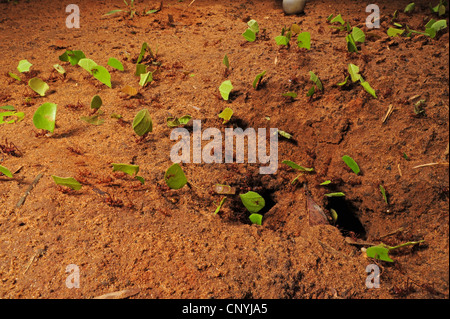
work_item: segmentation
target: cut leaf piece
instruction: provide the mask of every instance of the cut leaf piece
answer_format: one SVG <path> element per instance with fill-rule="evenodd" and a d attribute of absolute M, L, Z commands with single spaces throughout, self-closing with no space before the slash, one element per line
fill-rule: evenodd
<path fill-rule="evenodd" d="M 368 257 L 377 259 L 390 262 L 394 262 L 393 261 L 389 256 L 389 248 L 388 248 L 383 244 L 381 244 L 376 246 L 368 247 L 366 251 L 366 254 Z"/>
<path fill-rule="evenodd" d="M 263 216 L 260 214 L 258 214 L 254 213 L 249 216 L 249 218 L 252 223 L 252 224 L 261 225 L 262 223 Z"/>
<path fill-rule="evenodd" d="M 248 211 L 252 213 L 256 213 L 262 209 L 265 205 L 265 201 L 263 197 L 257 193 L 252 191 L 250 191 L 244 194 L 240 194 L 240 197 L 243 204 L 247 209 Z"/>
<path fill-rule="evenodd" d="M 330 193 L 324 195 L 327 197 L 345 197 L 345 193 L 341 192 L 333 192 L 335 193 Z"/>
<path fill-rule="evenodd" d="M 350 167 L 355 174 L 359 174 L 360 170 L 359 166 L 358 165 L 350 156 L 346 155 L 345 154 L 342 158 L 342 160 L 346 163 L 348 167 Z"/>
<path fill-rule="evenodd" d="M 54 64 L 53 66 L 56 71 L 61 74 L 65 74 L 66 72 L 64 68 L 60 65 L 58 64 Z"/>
<path fill-rule="evenodd" d="M 101 82 L 110 88 L 111 88 L 111 76 L 107 69 L 102 66 L 98 65 L 91 69 L 93 76 Z"/>
<path fill-rule="evenodd" d="M 30 68 L 33 65 L 30 62 L 25 59 L 26 60 L 23 60 L 19 61 L 17 68 L 18 71 L 22 73 L 25 72 L 29 72 Z"/>
<path fill-rule="evenodd" d="M 138 165 L 133 165 L 118 163 L 112 163 L 113 168 L 113 172 L 120 171 L 125 173 L 131 176 L 135 175 L 139 172 L 139 168 L 140 169 Z"/>
<path fill-rule="evenodd" d="M 183 170 L 179 164 L 175 163 L 175 164 L 168 168 L 165 174 L 164 178 L 168 187 L 172 189 L 179 189 L 183 187 L 187 184 L 187 179 Z"/>
<path fill-rule="evenodd" d="M 0 107 L 0 109 L 1 109 L 9 111 L 15 111 L 15 107 L 11 105 L 8 105 Z"/>
<path fill-rule="evenodd" d="M 399 29 L 390 27 L 387 31 L 387 35 L 391 37 L 395 37 L 399 35 L 401 35 L 406 31 L 403 29 Z"/>
<path fill-rule="evenodd" d="M 254 80 L 252 85 L 254 89 L 258 89 L 259 86 L 262 80 L 262 79 L 266 73 L 266 71 L 263 71 L 263 72 L 257 75 Z"/>
<path fill-rule="evenodd" d="M 227 108 L 224 109 L 218 116 L 224 120 L 222 124 L 224 124 L 228 122 L 231 118 L 233 114 L 233 110 L 232 109 L 227 107 Z"/>
<path fill-rule="evenodd" d="M 61 186 L 65 186 L 70 188 L 74 190 L 79 190 L 83 187 L 82 186 L 75 178 L 71 177 L 65 178 L 53 175 L 51 176 L 56 184 Z"/>
<path fill-rule="evenodd" d="M 255 32 L 250 29 L 247 29 L 242 35 L 246 40 L 250 42 L 254 42 L 256 40 L 256 36 Z"/>
<path fill-rule="evenodd" d="M 53 103 L 48 103 L 48 102 L 43 104 L 38 108 L 34 114 L 33 118 L 33 122 L 34 126 L 38 129 L 41 129 L 49 131 L 53 133 L 55 126 L 55 120 L 57 109 L 57 105 Z"/>
<path fill-rule="evenodd" d="M 49 88 L 48 84 L 39 78 L 36 77 L 29 80 L 28 84 L 30 88 L 41 96 L 45 96 L 45 94 L 48 90 Z"/>
<path fill-rule="evenodd" d="M 345 22 L 342 17 L 341 14 L 339 14 L 331 20 L 330 23 L 333 23 L 338 22 L 342 24 L 340 25 L 344 25 L 345 23 Z"/>
<path fill-rule="evenodd" d="M 140 80 L 139 85 L 142 85 L 140 86 L 145 87 L 146 84 L 152 82 L 153 80 L 153 73 L 151 72 L 146 72 L 148 73 L 140 74 Z"/>
<path fill-rule="evenodd" d="M 361 76 L 359 73 L 360 70 L 358 66 L 355 65 L 350 63 L 348 67 L 348 70 L 351 77 L 352 82 L 356 82 L 356 81 L 360 80 Z"/>
<path fill-rule="evenodd" d="M 259 25 L 256 20 L 253 20 L 253 19 L 247 22 L 247 23 L 249 27 L 249 29 L 253 31 L 255 34 L 259 32 Z"/>
<path fill-rule="evenodd" d="M 278 130 L 278 134 L 287 139 L 291 139 L 292 137 L 292 135 L 284 131 L 280 130 Z"/>
<path fill-rule="evenodd" d="M 314 168 L 306 168 L 295 163 L 295 162 L 289 160 L 285 160 L 281 163 L 287 164 L 286 165 L 290 166 L 290 167 L 300 171 L 306 171 L 310 172 L 314 171 Z"/>
<path fill-rule="evenodd" d="M 310 50 L 311 46 L 311 37 L 309 32 L 304 32 L 300 34 L 299 34 L 297 38 L 297 44 L 299 48 L 304 48 L 308 50 Z"/>
<path fill-rule="evenodd" d="M 295 92 L 285 92 L 287 93 L 283 93 L 282 96 L 287 97 L 292 97 L 290 98 L 294 99 L 299 95 Z"/>
<path fill-rule="evenodd" d="M 355 42 L 357 42 L 364 43 L 366 38 L 365 35 L 365 34 L 361 29 L 357 27 L 353 27 L 352 31 L 352 35 Z"/>
<path fill-rule="evenodd" d="M 118 60 L 116 58 L 110 57 L 107 63 L 107 65 L 108 65 L 118 70 L 123 71 L 124 71 L 124 68 L 122 63 Z"/>
<path fill-rule="evenodd" d="M 362 78 L 360 79 L 360 83 L 364 88 L 365 90 L 375 98 L 377 98 L 375 90 L 371 87 L 369 83 Z"/>
<path fill-rule="evenodd" d="M 147 73 L 147 66 L 143 64 L 138 64 L 140 63 L 136 64 L 136 68 L 135 75 L 137 76 L 141 76 L 139 75 L 143 74 Z"/>
<path fill-rule="evenodd" d="M 228 100 L 229 98 L 230 93 L 233 89 L 233 86 L 230 80 L 226 80 L 220 85 L 219 90 L 221 95 L 224 100 Z"/>
<path fill-rule="evenodd" d="M 13 176 L 13 175 L 10 171 L 10 170 L 5 167 L 0 165 L 0 173 L 1 173 L 6 176 L 10 178 L 14 177 Z"/>
<path fill-rule="evenodd" d="M 25 114 L 23 112 L 19 112 L 12 111 L 8 112 L 4 112 L 0 113 L 0 124 L 11 124 L 22 121 L 24 118 Z M 9 118 L 12 117 L 14 118 L 10 119 L 9 119 L 5 121 L 4 118 Z"/>
<path fill-rule="evenodd" d="M 11 72 L 8 72 L 8 75 L 12 78 L 16 80 L 21 81 L 21 78 L 17 75 Z"/>
<path fill-rule="evenodd" d="M 90 59 L 84 58 L 83 58 L 78 61 L 78 65 L 87 71 L 91 74 L 93 74 L 92 71 L 92 69 L 98 65 L 96 62 Z"/>
<path fill-rule="evenodd" d="M 96 95 L 92 98 L 91 103 L 91 109 L 99 109 L 102 105 L 102 100 L 100 96 L 98 95 Z"/>
<path fill-rule="evenodd" d="M 220 202 L 214 213 L 215 214 L 217 214 L 220 210 L 227 198 L 228 197 L 223 197 Z"/>
<path fill-rule="evenodd" d="M 80 60 L 87 57 L 85 55 L 82 51 L 78 50 L 65 50 L 67 51 L 60 56 L 59 55 L 59 59 L 64 62 L 70 62 L 72 66 L 73 65 L 77 65 Z"/>
<path fill-rule="evenodd" d="M 144 109 L 140 111 L 139 111 L 135 117 L 132 124 L 133 129 L 138 136 L 142 136 L 150 132 L 152 132 L 152 119 L 148 110 L 149 109 Z"/>

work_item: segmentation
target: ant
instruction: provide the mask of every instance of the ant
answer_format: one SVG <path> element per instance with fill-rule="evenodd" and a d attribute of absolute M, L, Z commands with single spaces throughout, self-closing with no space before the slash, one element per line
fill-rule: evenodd
<path fill-rule="evenodd" d="M 82 155 L 84 153 L 78 149 L 71 147 L 67 147 L 67 151 L 68 149 L 69 151 L 78 155 Z"/>
<path fill-rule="evenodd" d="M 118 199 L 116 199 L 110 195 L 104 200 L 107 205 L 113 207 L 123 207 L 124 205 L 122 200 Z"/>
<path fill-rule="evenodd" d="M 83 105 L 82 103 L 78 101 L 77 104 L 68 104 L 64 106 L 66 107 L 74 110 L 78 110 L 84 107 L 84 103 Z"/>
<path fill-rule="evenodd" d="M 17 157 L 18 157 L 22 156 L 22 152 L 11 142 L 8 142 L 6 138 L 5 139 L 4 145 L 0 144 L 0 151 L 5 154 L 11 155 Z"/>

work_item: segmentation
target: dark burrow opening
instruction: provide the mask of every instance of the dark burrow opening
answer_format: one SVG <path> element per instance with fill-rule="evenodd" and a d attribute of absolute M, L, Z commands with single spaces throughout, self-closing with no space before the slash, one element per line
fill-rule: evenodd
<path fill-rule="evenodd" d="M 328 199 L 328 203 L 326 207 L 329 211 L 333 208 L 336 212 L 338 217 L 336 222 L 336 226 L 341 232 L 345 236 L 358 237 L 356 238 L 366 239 L 366 232 L 364 227 L 358 218 L 356 214 L 358 208 L 351 202 L 347 200 L 343 197 L 332 197 Z"/>

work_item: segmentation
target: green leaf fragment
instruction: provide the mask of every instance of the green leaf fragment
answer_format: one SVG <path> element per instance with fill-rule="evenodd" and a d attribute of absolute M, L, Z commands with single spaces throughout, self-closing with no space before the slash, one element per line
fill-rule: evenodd
<path fill-rule="evenodd" d="M 276 37 L 275 36 L 275 40 L 277 45 L 281 45 L 288 46 L 289 44 L 290 38 L 286 36 L 280 35 Z"/>
<path fill-rule="evenodd" d="M 166 183 L 169 188 L 174 189 L 179 189 L 183 187 L 187 184 L 187 179 L 183 170 L 179 164 L 175 163 L 170 167 L 167 170 L 164 177 Z"/>
<path fill-rule="evenodd" d="M 336 192 L 332 193 L 329 193 L 324 195 L 324 196 L 329 197 L 345 197 L 345 193 L 341 192 Z"/>
<path fill-rule="evenodd" d="M 255 34 L 259 32 L 259 25 L 256 20 L 253 20 L 253 19 L 247 22 L 247 23 L 249 27 L 249 29 L 253 31 Z"/>
<path fill-rule="evenodd" d="M 78 61 L 78 65 L 87 71 L 92 75 L 92 69 L 98 65 L 96 62 L 91 59 L 85 58 L 83 58 Z"/>
<path fill-rule="evenodd" d="M 28 84 L 30 88 L 41 96 L 45 96 L 45 94 L 48 90 L 49 88 L 48 84 L 39 78 L 36 77 L 29 80 Z"/>
<path fill-rule="evenodd" d="M 263 71 L 263 72 L 257 75 L 254 80 L 252 85 L 254 89 L 257 89 L 258 88 L 260 83 L 262 80 L 262 79 L 266 73 L 266 71 Z"/>
<path fill-rule="evenodd" d="M 292 135 L 284 131 L 280 130 L 278 130 L 278 134 L 287 139 L 291 139 L 292 137 Z"/>
<path fill-rule="evenodd" d="M 71 177 L 65 178 L 53 175 L 51 176 L 56 184 L 61 186 L 65 186 L 70 188 L 74 190 L 79 190 L 83 187 L 82 186 L 75 178 Z"/>
<path fill-rule="evenodd" d="M 138 165 L 134 165 L 119 163 L 112 163 L 113 168 L 113 172 L 119 171 L 127 174 L 131 176 L 136 175 L 139 171 L 140 167 Z"/>
<path fill-rule="evenodd" d="M 222 124 L 224 124 L 228 122 L 231 118 L 233 114 L 233 110 L 232 109 L 227 107 L 227 108 L 224 109 L 218 116 L 224 120 Z"/>
<path fill-rule="evenodd" d="M 300 33 L 297 38 L 297 42 L 298 48 L 304 48 L 308 50 L 310 50 L 311 46 L 311 37 L 309 32 L 302 32 L 304 33 Z"/>
<path fill-rule="evenodd" d="M 300 171 L 305 171 L 310 172 L 314 171 L 314 168 L 306 168 L 295 163 L 295 162 L 288 160 L 284 160 L 282 163 L 287 165 L 290 166 L 290 167 Z"/>
<path fill-rule="evenodd" d="M 249 216 L 249 218 L 252 223 L 252 224 L 261 225 L 262 223 L 263 216 L 260 214 L 258 214 L 254 213 Z"/>
<path fill-rule="evenodd" d="M 342 25 L 346 24 L 345 23 L 345 22 L 342 17 L 341 14 L 338 14 L 337 16 L 332 19 L 331 19 L 330 23 L 333 23 L 338 22 Z"/>
<path fill-rule="evenodd" d="M 360 70 L 358 66 L 355 65 L 350 63 L 348 67 L 348 70 L 351 77 L 352 82 L 356 82 L 356 81 L 360 80 L 361 76 L 359 73 Z"/>
<path fill-rule="evenodd" d="M 111 15 L 116 13 L 123 12 L 126 10 L 116 9 L 118 10 L 113 10 L 103 15 L 106 16 Z"/>
<path fill-rule="evenodd" d="M 314 82 L 317 88 L 318 89 L 322 91 L 323 91 L 323 86 L 321 81 L 318 76 L 311 71 L 309 71 L 310 76 L 310 80 Z"/>
<path fill-rule="evenodd" d="M 385 189 L 383 186 L 384 185 L 379 185 L 380 191 L 386 204 L 388 204 L 388 201 Z"/>
<path fill-rule="evenodd" d="M 223 59 L 223 64 L 228 68 L 230 67 L 229 60 L 228 56 L 227 55 L 226 53 Z"/>
<path fill-rule="evenodd" d="M 116 58 L 110 57 L 107 63 L 107 65 L 108 65 L 118 70 L 123 71 L 124 71 L 124 68 L 122 63 L 118 60 Z"/>
<path fill-rule="evenodd" d="M 13 176 L 13 175 L 10 171 L 10 170 L 5 167 L 0 165 L 0 173 L 1 173 L 6 176 L 10 178 L 14 177 Z"/>
<path fill-rule="evenodd" d="M 347 165 L 347 166 L 351 168 L 351 169 L 355 174 L 359 174 L 360 170 L 359 166 L 358 165 L 350 156 L 346 155 L 345 154 L 342 158 L 342 159 Z"/>
<path fill-rule="evenodd" d="M 15 111 L 15 107 L 11 105 L 8 105 L 0 107 L 0 109 L 1 109 L 9 111 Z"/>
<path fill-rule="evenodd" d="M 190 115 L 186 115 L 180 118 L 174 117 L 168 117 L 166 121 L 168 126 L 172 128 L 175 127 L 177 127 L 181 125 L 185 125 L 191 120 L 191 116 Z"/>
<path fill-rule="evenodd" d="M 8 75 L 12 78 L 18 81 L 21 81 L 21 78 L 17 75 L 11 72 L 8 72 Z"/>
<path fill-rule="evenodd" d="M 107 69 L 102 66 L 98 65 L 91 69 L 93 76 L 102 83 L 111 88 L 111 76 Z"/>
<path fill-rule="evenodd" d="M 220 210 L 225 202 L 227 198 L 225 197 L 223 197 L 220 202 L 214 213 L 215 214 L 219 213 Z"/>
<path fill-rule="evenodd" d="M 149 109 L 143 109 L 137 113 L 133 121 L 132 125 L 133 129 L 138 136 L 142 136 L 150 132 L 152 132 L 152 119 L 148 110 Z"/>
<path fill-rule="evenodd" d="M 250 42 L 254 42 L 256 40 L 256 36 L 255 32 L 250 29 L 247 29 L 242 35 L 246 40 Z"/>
<path fill-rule="evenodd" d="M 240 194 L 240 197 L 243 204 L 247 209 L 248 211 L 252 213 L 256 213 L 262 209 L 265 205 L 265 201 L 263 197 L 257 193 L 252 191 L 250 191 L 244 194 Z"/>
<path fill-rule="evenodd" d="M 295 92 L 285 92 L 287 93 L 283 93 L 282 96 L 286 97 L 290 97 L 294 99 L 299 95 Z"/>
<path fill-rule="evenodd" d="M 348 80 L 350 76 L 346 76 L 346 77 L 343 82 L 338 83 L 337 85 L 340 86 L 345 86 L 343 85 L 347 84 Z"/>
<path fill-rule="evenodd" d="M 410 13 L 414 11 L 416 5 L 414 4 L 416 3 L 411 3 L 407 5 L 404 10 L 405 13 Z"/>
<path fill-rule="evenodd" d="M 378 259 L 384 261 L 393 262 L 393 261 L 389 256 L 389 249 L 383 244 L 379 244 L 381 245 L 374 246 L 367 248 L 366 253 L 366 254 L 368 257 Z"/>
<path fill-rule="evenodd" d="M 406 31 L 403 29 L 399 29 L 390 27 L 387 31 L 387 35 L 391 37 L 395 37 L 399 35 L 401 35 Z"/>
<path fill-rule="evenodd" d="M 370 94 L 375 98 L 377 98 L 375 90 L 371 87 L 369 83 L 361 78 L 360 81 L 360 83 L 366 91 Z"/>
<path fill-rule="evenodd" d="M 30 68 L 33 65 L 30 62 L 25 59 L 26 60 L 23 60 L 19 61 L 17 68 L 18 71 L 22 73 L 25 72 L 29 72 Z"/>
<path fill-rule="evenodd" d="M 53 132 L 55 127 L 55 121 L 57 109 L 57 105 L 56 104 L 47 102 L 47 103 L 42 104 L 35 112 L 33 118 L 33 123 L 36 128 L 46 130 L 50 132 Z"/>
<path fill-rule="evenodd" d="M 140 74 L 140 80 L 139 85 L 142 85 L 140 86 L 145 87 L 146 84 L 152 82 L 153 80 L 153 72 L 149 72 L 151 71 L 148 72 L 143 74 Z"/>
<path fill-rule="evenodd" d="M 355 42 L 357 42 L 364 43 L 366 38 L 365 35 L 365 34 L 361 29 L 357 27 L 353 27 L 352 32 L 352 36 Z"/>
<path fill-rule="evenodd" d="M 226 80 L 220 85 L 219 90 L 221 95 L 224 100 L 228 100 L 229 98 L 230 93 L 233 89 L 233 86 L 230 80 Z"/>
<path fill-rule="evenodd" d="M 4 112 L 0 113 L 0 124 L 10 124 L 17 123 L 23 120 L 25 116 L 25 113 L 21 112 L 10 111 L 8 112 Z M 4 120 L 4 118 L 9 118 L 7 119 L 9 120 Z M 12 118 L 12 119 L 8 119 L 10 118 Z"/>
<path fill-rule="evenodd" d="M 99 109 L 102 105 L 102 100 L 100 96 L 98 95 L 96 95 L 92 98 L 91 103 L 91 109 Z"/>
<path fill-rule="evenodd" d="M 65 74 L 66 72 L 64 68 L 60 65 L 58 64 L 54 64 L 53 66 L 56 71 L 61 74 Z"/>

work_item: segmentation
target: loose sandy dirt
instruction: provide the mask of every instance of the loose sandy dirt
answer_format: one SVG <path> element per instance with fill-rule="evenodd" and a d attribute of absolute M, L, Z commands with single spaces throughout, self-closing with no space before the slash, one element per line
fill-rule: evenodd
<path fill-rule="evenodd" d="M 80 29 L 67 29 L 64 2 L 42 0 L 0 3 L 0 92 L 1 106 L 10 105 L 26 114 L 23 122 L 0 125 L 0 164 L 15 173 L 13 178 L 0 176 L 0 298 L 90 298 L 125 289 L 136 298 L 449 298 L 449 192 L 448 165 L 414 166 L 430 163 L 448 163 L 449 121 L 449 54 L 448 29 L 442 30 L 434 40 L 424 35 L 391 38 L 386 35 L 395 9 L 400 11 L 397 22 L 421 31 L 432 16 L 427 1 L 417 2 L 416 11 L 409 15 L 402 12 L 409 1 L 378 1 L 382 15 L 380 29 L 366 29 L 366 1 L 310 1 L 303 16 L 285 16 L 280 1 L 194 1 L 165 1 L 160 12 L 130 19 L 125 13 L 104 17 L 104 12 L 124 8 L 123 1 L 77 1 L 81 14 Z M 191 186 L 169 191 L 164 182 L 164 171 L 170 166 L 171 130 L 166 124 L 166 117 L 187 115 L 202 121 L 202 128 L 278 128 L 293 135 L 291 140 L 279 137 L 279 168 L 275 175 L 259 175 L 259 164 L 182 164 Z M 87 56 L 105 67 L 109 57 L 120 59 L 126 71 L 111 71 L 113 88 L 106 87 L 82 69 L 57 59 L 66 50 L 82 50 Z M 403 242 L 425 240 L 422 244 L 392 252 L 393 263 L 368 259 L 359 247 L 348 243 L 347 237 L 375 244 L 397 245 Z M 360 26 L 368 37 L 358 53 L 347 53 L 345 33 L 331 29 L 326 17 L 339 13 L 353 26 Z M 311 34 L 312 50 L 298 49 L 293 38 L 289 49 L 277 46 L 274 39 L 283 27 L 296 23 Z M 35 110 L 44 102 L 57 103 L 56 130 L 48 136 L 38 136 L 32 120 Z M 157 52 L 156 63 L 146 60 L 155 71 L 154 81 L 141 89 L 134 65 L 143 41 Z M 252 190 L 266 197 L 262 226 L 252 225 L 238 195 Z M 338 212 L 337 224 L 310 226 L 303 184 L 308 186 L 313 200 L 329 215 L 332 208 Z M 137 112 L 145 107 L 150 111 L 155 129 L 140 143 L 130 124 Z M 377 92 L 376 100 L 358 84 L 335 85 L 344 80 L 349 62 L 359 66 L 363 76 Z M 94 126 L 79 119 L 90 114 L 90 99 L 97 93 L 103 98 L 104 125 Z M 138 164 L 145 183 L 112 171 L 111 163 Z M 84 185 L 80 191 L 68 191 L 54 184 L 51 175 L 76 178 Z M 381 270 L 380 289 L 366 288 L 366 267 L 375 262 Z M 217 215 L 213 214 L 222 196 L 213 191 L 216 183 L 231 185 L 236 188 Z M 45 80 L 51 88 L 44 97 L 37 96 L 26 84 L 33 75 Z M 254 43 L 247 42 L 242 36 L 250 18 L 258 21 L 262 32 Z M 73 264 L 80 268 L 80 288 L 68 289 L 66 267 Z M 296 186 L 290 183 L 299 174 L 281 161 L 290 160 L 315 170 L 300 177 Z M 319 76 L 325 88 L 310 98 L 305 95 L 311 86 L 309 70 Z M 228 78 L 235 86 L 229 102 L 222 99 L 217 88 Z M 342 155 L 350 155 L 362 169 L 357 176 L 342 162 Z M 22 58 L 32 62 L 31 74 L 20 74 L 15 67 Z M 233 120 L 224 125 L 218 115 L 226 106 L 234 110 Z M 20 208 L 14 208 L 39 173 L 43 174 Z M 160 1 L 136 1 L 137 10 L 157 8 Z M 127 84 L 139 89 L 139 95 L 130 99 L 120 91 Z M 268 70 L 258 90 L 251 86 L 256 74 Z M 67 71 L 66 79 L 56 74 L 52 66 L 59 62 Z M 324 194 L 344 191 L 345 199 L 329 199 Z M 426 100 L 419 115 L 414 112 L 415 101 Z M 227 75 L 222 60 L 227 53 L 231 66 Z M 388 196 L 387 206 L 378 187 L 383 184 Z M 8 71 L 21 75 L 21 83 L 7 76 Z M 299 93 L 294 100 L 281 95 L 290 91 Z M 396 108 L 383 124 L 390 105 Z M 122 115 L 121 121 L 111 117 L 112 113 Z M 329 186 L 318 185 L 326 180 L 333 181 Z"/>

